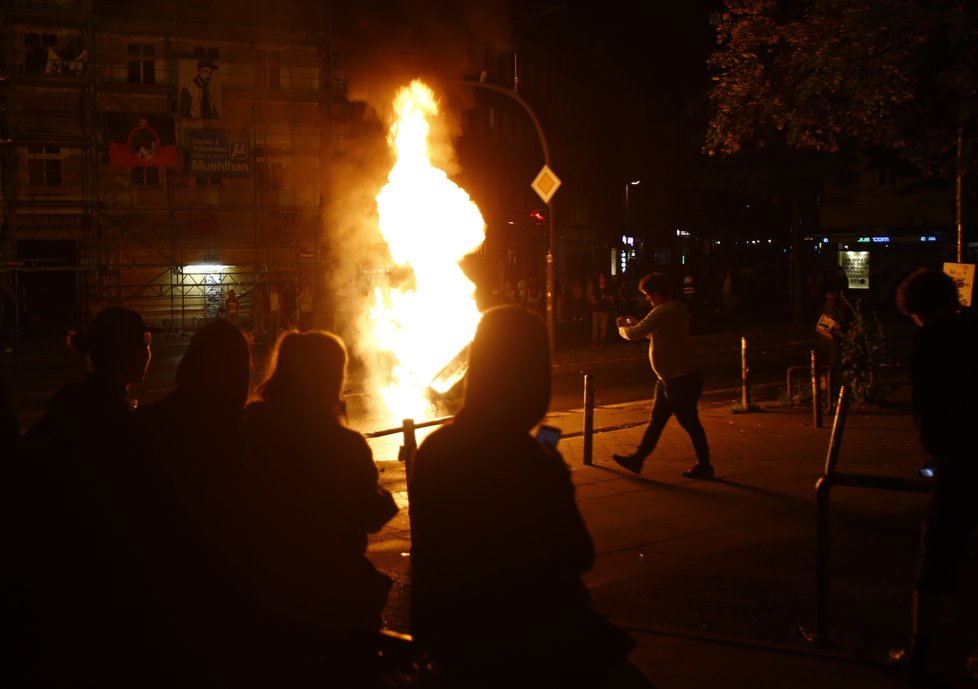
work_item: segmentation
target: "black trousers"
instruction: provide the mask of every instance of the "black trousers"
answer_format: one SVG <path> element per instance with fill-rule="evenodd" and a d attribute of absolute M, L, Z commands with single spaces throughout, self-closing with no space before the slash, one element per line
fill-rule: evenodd
<path fill-rule="evenodd" d="M 638 455 L 645 457 L 652 453 L 669 419 L 674 415 L 681 426 L 689 435 L 699 463 L 707 465 L 710 461 L 710 451 L 705 431 L 698 416 L 697 404 L 702 392 L 702 372 L 698 371 L 688 375 L 670 379 L 659 379 L 655 386 L 649 422 L 638 448 Z"/>

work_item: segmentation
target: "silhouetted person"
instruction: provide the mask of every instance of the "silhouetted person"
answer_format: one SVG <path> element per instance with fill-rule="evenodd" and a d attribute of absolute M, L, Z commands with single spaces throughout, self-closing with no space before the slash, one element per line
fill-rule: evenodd
<path fill-rule="evenodd" d="M 152 508 L 154 544 L 149 553 L 149 596 L 158 607 L 158 621 L 146 632 L 159 641 L 152 647 L 163 654 L 156 665 L 169 686 L 177 686 L 192 677 L 203 686 L 218 686 L 241 650 L 234 643 L 237 625 L 227 586 L 237 573 L 234 569 L 233 531 L 237 528 L 230 499 L 241 458 L 240 426 L 250 387 L 251 350 L 249 338 L 236 326 L 221 318 L 208 321 L 193 337 L 175 372 L 175 389 L 157 402 L 138 409 L 137 423 L 146 456 L 152 495 L 147 497 Z"/>
<path fill-rule="evenodd" d="M 259 676 L 267 672 L 274 685 L 293 686 L 320 672 L 357 674 L 369 664 L 369 653 L 381 624 L 391 580 L 377 570 L 366 556 L 368 534 L 377 531 L 399 511 L 390 493 L 380 487 L 370 448 L 362 435 L 344 426 L 345 408 L 342 397 L 348 353 L 339 337 L 324 331 L 284 332 L 271 354 L 268 376 L 257 389 L 260 399 L 247 406 L 244 421 L 244 455 L 240 490 L 242 530 L 246 535 L 243 604 L 252 644 L 246 648 Z"/>
<path fill-rule="evenodd" d="M 11 353 L 16 332 L 17 305 L 12 292 L 9 290 L 4 290 L 0 297 L 0 350 L 3 353 Z"/>
<path fill-rule="evenodd" d="M 592 323 L 591 342 L 592 346 L 600 346 L 606 344 L 607 338 L 608 323 L 614 313 L 615 305 L 615 292 L 612 286 L 608 284 L 605 274 L 598 274 L 595 283 L 588 284 L 588 297 L 590 304 Z"/>
<path fill-rule="evenodd" d="M 639 284 L 639 289 L 653 306 L 647 315 L 637 323 L 630 317 L 618 318 L 617 323 L 620 335 L 627 340 L 650 339 L 649 356 L 652 369 L 657 378 L 654 390 L 649 423 L 635 452 L 629 455 L 613 455 L 614 462 L 634 473 L 639 473 L 645 460 L 654 450 L 668 420 L 674 415 L 681 426 L 690 436 L 698 462 L 690 469 L 682 473 L 684 477 L 704 479 L 712 478 L 714 474 L 707 438 L 698 415 L 697 404 L 702 392 L 702 371 L 696 360 L 689 337 L 690 315 L 685 305 L 677 297 L 676 288 L 669 277 L 658 272 L 644 276 Z"/>
<path fill-rule="evenodd" d="M 226 318 L 232 325 L 237 326 L 239 323 L 239 316 L 240 302 L 236 294 L 234 289 L 229 289 L 225 304 L 225 314 Z"/>
<path fill-rule="evenodd" d="M 255 340 L 260 341 L 264 340 L 267 327 L 266 319 L 268 310 L 267 305 L 268 296 L 265 287 L 257 283 L 251 293 L 252 311 L 252 330 Z"/>
<path fill-rule="evenodd" d="M 471 346 L 463 407 L 452 421 L 429 434 L 417 452 L 410 489 L 411 547 L 411 631 L 433 658 L 466 686 L 519 687 L 597 687 L 613 668 L 624 664 L 634 640 L 591 610 L 588 592 L 581 578 L 594 564 L 594 545 L 578 510 L 568 468 L 555 448 L 542 446 L 530 433 L 549 409 L 551 389 L 549 344 L 542 318 L 516 306 L 497 306 L 486 311 Z"/>
<path fill-rule="evenodd" d="M 909 648 L 891 652 L 891 659 L 904 663 L 913 675 L 926 675 L 939 608 L 959 588 L 963 565 L 978 523 L 978 458 L 973 430 L 978 419 L 978 403 L 975 396 L 978 385 L 978 320 L 973 310 L 961 308 L 954 280 L 943 272 L 932 269 L 919 269 L 902 281 L 897 290 L 897 306 L 919 326 L 913 340 L 908 362 L 912 386 L 912 408 L 921 444 L 931 459 L 934 473 L 934 488 L 925 517 L 920 558 L 914 593 L 911 642 Z"/>
<path fill-rule="evenodd" d="M 11 403 L 3 371 L 0 369 L 0 454 L 4 458 L 4 462 L 12 462 L 17 454 L 20 441 L 19 423 Z"/>
<path fill-rule="evenodd" d="M 827 350 L 827 359 L 826 364 L 830 366 L 837 366 L 841 364 L 842 343 L 853 319 L 853 312 L 848 302 L 838 289 L 830 289 L 826 291 L 821 313 L 832 321 L 824 321 L 830 325 L 828 333 L 818 329 Z"/>
<path fill-rule="evenodd" d="M 145 649 L 139 629 L 144 611 L 140 597 L 143 566 L 141 557 L 147 522 L 141 498 L 147 493 L 142 469 L 143 453 L 136 434 L 129 385 L 143 379 L 150 360 L 151 328 L 135 310 L 110 306 L 93 317 L 86 332 L 70 332 L 69 345 L 88 356 L 91 370 L 82 381 L 58 389 L 41 417 L 23 436 L 25 510 L 21 522 L 31 530 L 24 541 L 25 591 L 32 614 L 26 631 L 34 646 L 26 685 L 88 687 L 145 684 Z"/>

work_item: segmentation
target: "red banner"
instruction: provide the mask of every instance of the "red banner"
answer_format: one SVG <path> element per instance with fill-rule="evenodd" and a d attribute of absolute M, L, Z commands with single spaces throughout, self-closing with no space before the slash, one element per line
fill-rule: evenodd
<path fill-rule="evenodd" d="M 153 114 L 140 114 L 128 112 L 105 112 L 107 133 L 109 141 L 109 162 L 112 167 L 177 167 L 177 157 L 174 118 L 168 115 Z"/>

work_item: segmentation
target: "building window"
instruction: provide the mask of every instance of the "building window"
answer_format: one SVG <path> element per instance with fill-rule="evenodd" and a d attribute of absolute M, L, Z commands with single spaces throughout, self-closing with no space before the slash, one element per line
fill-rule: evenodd
<path fill-rule="evenodd" d="M 882 187 L 895 185 L 897 180 L 895 170 L 890 167 L 882 166 L 877 169 L 878 177 L 878 186 Z"/>
<path fill-rule="evenodd" d="M 193 57 L 199 59 L 207 58 L 216 61 L 220 60 L 220 50 L 217 48 L 212 48 L 197 46 L 193 47 Z"/>
<path fill-rule="evenodd" d="M 281 189 L 283 185 L 283 149 L 274 147 L 255 147 L 255 176 L 259 187 L 269 189 Z"/>
<path fill-rule="evenodd" d="M 156 84 L 156 77 L 155 45 L 150 44 L 140 44 L 130 43 L 127 48 L 128 58 L 128 83 L 135 83 Z"/>
<path fill-rule="evenodd" d="M 156 167 L 133 167 L 131 170 L 131 186 L 136 187 L 160 187 L 160 168 Z"/>
<path fill-rule="evenodd" d="M 281 52 L 277 50 L 270 50 L 258 49 L 256 53 L 258 65 L 259 86 L 263 88 L 277 90 L 281 88 Z"/>
<path fill-rule="evenodd" d="M 47 66 L 49 55 L 58 44 L 58 37 L 54 34 L 46 34 L 31 32 L 23 33 L 23 40 L 25 48 L 25 58 L 24 67 L 27 72 L 43 73 L 47 71 Z"/>
<path fill-rule="evenodd" d="M 195 178 L 195 186 L 203 188 L 208 188 L 221 187 L 224 180 L 220 177 L 196 176 Z"/>
<path fill-rule="evenodd" d="M 28 150 L 28 186 L 35 189 L 48 189 L 59 188 L 63 187 L 62 174 L 62 168 L 63 156 L 59 147 L 30 146 Z"/>

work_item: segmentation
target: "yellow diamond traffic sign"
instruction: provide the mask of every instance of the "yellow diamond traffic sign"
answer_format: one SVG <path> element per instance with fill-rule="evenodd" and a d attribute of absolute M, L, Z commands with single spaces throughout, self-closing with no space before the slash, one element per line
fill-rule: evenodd
<path fill-rule="evenodd" d="M 540 172 L 531 184 L 531 188 L 537 193 L 544 203 L 549 203 L 551 199 L 561 184 L 561 181 L 547 165 L 544 165 Z"/>

